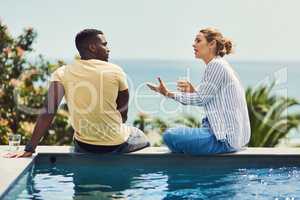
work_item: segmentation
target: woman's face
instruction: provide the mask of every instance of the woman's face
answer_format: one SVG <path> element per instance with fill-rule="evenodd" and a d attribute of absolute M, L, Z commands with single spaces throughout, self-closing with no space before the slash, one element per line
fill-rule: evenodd
<path fill-rule="evenodd" d="M 211 51 L 210 47 L 203 33 L 199 32 L 196 36 L 195 40 L 193 45 L 195 58 L 202 59 L 206 57 Z"/>

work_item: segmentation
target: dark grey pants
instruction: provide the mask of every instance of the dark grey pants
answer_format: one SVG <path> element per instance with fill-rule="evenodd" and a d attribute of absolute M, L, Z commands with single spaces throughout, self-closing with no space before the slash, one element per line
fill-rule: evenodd
<path fill-rule="evenodd" d="M 119 146 L 114 150 L 111 152 L 109 153 L 118 153 L 116 154 L 123 153 L 128 153 L 132 152 L 137 151 L 150 146 L 150 143 L 145 135 L 142 131 L 135 127 L 129 127 L 130 129 L 130 133 L 129 137 L 126 142 L 125 142 Z M 77 153 L 94 153 L 96 152 L 91 152 L 85 149 L 83 149 L 74 139 L 74 151 Z"/>

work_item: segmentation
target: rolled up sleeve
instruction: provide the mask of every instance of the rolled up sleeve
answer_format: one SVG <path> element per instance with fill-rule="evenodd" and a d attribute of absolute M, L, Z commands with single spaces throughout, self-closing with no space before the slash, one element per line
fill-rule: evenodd
<path fill-rule="evenodd" d="M 63 66 L 58 68 L 51 74 L 50 81 L 51 82 L 61 82 L 62 84 L 64 75 L 65 67 L 66 66 Z"/>

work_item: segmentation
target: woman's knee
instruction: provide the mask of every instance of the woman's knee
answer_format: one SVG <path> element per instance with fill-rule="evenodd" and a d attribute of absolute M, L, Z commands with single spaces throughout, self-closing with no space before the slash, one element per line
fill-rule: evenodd
<path fill-rule="evenodd" d="M 176 137 L 177 139 L 177 133 L 175 129 L 173 128 L 169 128 L 171 129 L 168 129 L 164 132 L 162 137 L 163 139 L 164 144 L 172 151 L 170 152 L 177 153 L 181 150 L 178 149 L 176 144 L 177 142 Z"/>
<path fill-rule="evenodd" d="M 174 128 L 170 128 L 166 129 L 163 133 L 163 140 L 165 141 L 169 141 L 175 133 Z"/>
<path fill-rule="evenodd" d="M 163 137 L 162 135 L 163 141 L 166 145 L 167 144 L 169 143 L 171 135 L 169 134 L 171 134 L 168 129 L 164 132 L 163 133 Z"/>

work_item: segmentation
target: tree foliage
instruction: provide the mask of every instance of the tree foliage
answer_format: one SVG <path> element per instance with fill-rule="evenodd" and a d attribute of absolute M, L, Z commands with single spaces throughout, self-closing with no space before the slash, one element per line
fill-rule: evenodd
<path fill-rule="evenodd" d="M 34 59 L 28 57 L 34 52 L 33 47 L 32 47 L 37 36 L 37 33 L 31 28 L 26 28 L 21 35 L 15 38 L 8 32 L 8 28 L 0 20 L 0 48 L 1 52 L 0 57 L 0 144 L 8 144 L 8 135 L 17 133 L 22 135 L 23 137 L 22 143 L 24 144 L 30 137 L 32 133 L 36 119 L 45 101 L 47 92 L 47 85 L 45 85 L 52 71 L 64 63 L 63 62 L 51 63 L 45 60 L 43 56 L 39 55 Z M 44 144 L 69 144 L 72 138 L 73 133 L 71 127 L 68 122 L 68 117 L 66 112 L 60 110 L 57 115 L 51 128 L 56 134 L 47 134 L 43 141 Z"/>

